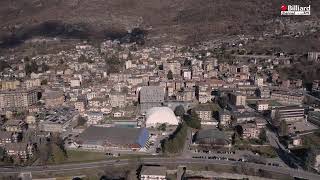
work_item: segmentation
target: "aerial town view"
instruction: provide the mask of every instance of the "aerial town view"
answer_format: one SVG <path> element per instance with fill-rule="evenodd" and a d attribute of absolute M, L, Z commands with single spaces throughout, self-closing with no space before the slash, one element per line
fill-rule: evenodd
<path fill-rule="evenodd" d="M 0 180 L 46 180 L 216 180 L 264 180 L 268 179 L 293 180 L 320 180 L 320 0 L 238 0 L 25 0 L 0 0 Z"/>

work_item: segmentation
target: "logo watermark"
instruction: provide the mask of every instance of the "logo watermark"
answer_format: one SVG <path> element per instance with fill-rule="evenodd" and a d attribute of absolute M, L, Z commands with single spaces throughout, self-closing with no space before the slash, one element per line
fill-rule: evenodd
<path fill-rule="evenodd" d="M 307 15 L 311 15 L 311 5 L 303 7 L 304 6 L 296 5 L 282 5 L 280 9 L 281 9 L 281 15 L 295 15 L 300 16 Z"/>

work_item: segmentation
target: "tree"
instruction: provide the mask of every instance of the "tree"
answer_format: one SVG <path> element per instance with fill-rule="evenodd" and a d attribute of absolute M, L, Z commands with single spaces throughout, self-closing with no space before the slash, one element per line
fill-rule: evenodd
<path fill-rule="evenodd" d="M 36 154 L 38 157 L 41 163 L 45 164 L 48 161 L 52 154 L 52 149 L 50 148 L 50 144 L 48 143 L 42 143 L 44 144 L 40 144 L 37 149 Z"/>
<path fill-rule="evenodd" d="M 223 109 L 227 106 L 228 98 L 225 96 L 223 96 L 219 98 L 218 101 L 219 106 Z"/>
<path fill-rule="evenodd" d="M 8 63 L 6 61 L 2 61 L 1 59 L 0 64 L 0 72 L 2 72 L 5 68 L 9 68 L 10 67 Z"/>
<path fill-rule="evenodd" d="M 164 123 L 162 124 L 158 127 L 159 132 L 160 131 L 166 131 L 166 124 Z"/>
<path fill-rule="evenodd" d="M 5 157 L 5 149 L 1 147 L 0 148 L 0 161 L 3 161 Z"/>
<path fill-rule="evenodd" d="M 169 70 L 167 75 L 167 79 L 172 80 L 173 78 L 173 74 L 171 70 Z"/>
<path fill-rule="evenodd" d="M 80 126 L 81 126 L 85 125 L 86 121 L 86 119 L 84 117 L 80 116 L 79 115 L 77 125 Z"/>
<path fill-rule="evenodd" d="M 241 137 L 242 137 L 243 134 L 243 130 L 242 126 L 238 125 L 236 127 L 235 125 L 235 130 L 238 136 Z"/>
<path fill-rule="evenodd" d="M 162 146 L 162 151 L 166 153 L 178 153 L 182 151 L 184 146 L 187 135 L 187 129 L 188 127 L 184 124 L 186 123 L 181 123 L 183 124 L 180 124 L 172 135 L 170 135 L 168 139 L 163 140 L 161 144 Z"/>
<path fill-rule="evenodd" d="M 48 80 L 47 79 L 43 79 L 42 81 L 41 79 L 41 85 L 47 85 L 48 84 Z"/>
<path fill-rule="evenodd" d="M 185 114 L 185 110 L 183 106 L 182 105 L 178 105 L 175 109 L 174 112 L 176 116 L 180 116 L 181 117 Z"/>
<path fill-rule="evenodd" d="M 199 129 L 201 128 L 201 124 L 200 119 L 197 113 L 193 110 L 191 110 L 190 114 L 186 115 L 183 116 L 184 121 L 185 121 L 188 126 L 195 129 Z"/>
<path fill-rule="evenodd" d="M 304 168 L 308 170 L 313 170 L 313 168 L 315 164 L 316 160 L 316 157 L 319 151 L 318 147 L 315 147 L 314 144 L 310 147 L 309 147 L 306 153 L 306 157 L 304 163 Z"/>
<path fill-rule="evenodd" d="M 31 75 L 29 74 L 34 73 L 38 72 L 38 66 L 36 62 L 34 61 L 30 61 L 32 62 L 27 62 L 25 65 L 25 71 L 27 75 Z"/>
<path fill-rule="evenodd" d="M 267 141 L 266 130 L 264 129 L 263 128 L 260 132 L 259 137 L 261 144 L 265 143 Z"/>
<path fill-rule="evenodd" d="M 51 160 L 52 162 L 56 163 L 60 163 L 66 160 L 67 156 L 67 155 L 57 144 L 53 143 L 51 146 L 52 151 Z"/>
<path fill-rule="evenodd" d="M 41 66 L 42 73 L 43 72 L 45 72 L 49 70 L 50 69 L 48 65 L 46 63 L 42 63 Z"/>

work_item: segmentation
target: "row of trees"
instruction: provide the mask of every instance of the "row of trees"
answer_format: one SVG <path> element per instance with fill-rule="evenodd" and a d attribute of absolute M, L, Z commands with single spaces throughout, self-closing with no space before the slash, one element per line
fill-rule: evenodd
<path fill-rule="evenodd" d="M 175 154 L 181 152 L 183 149 L 187 135 L 187 126 L 185 123 L 181 123 L 177 128 L 175 132 L 167 139 L 163 140 L 162 145 L 162 151 L 165 153 Z"/>
<path fill-rule="evenodd" d="M 66 160 L 67 158 L 67 153 L 64 147 L 64 142 L 59 135 L 53 135 L 49 140 L 43 143 L 39 144 L 39 145 L 36 149 L 36 155 L 39 159 L 42 164 L 53 163 L 60 163 Z"/>
<path fill-rule="evenodd" d="M 200 129 L 201 127 L 201 122 L 199 117 L 197 113 L 193 110 L 190 110 L 187 114 L 185 111 L 183 106 L 181 105 L 180 105 L 176 107 L 174 111 L 175 115 L 180 117 L 183 118 L 184 122 L 190 127 L 196 129 Z"/>

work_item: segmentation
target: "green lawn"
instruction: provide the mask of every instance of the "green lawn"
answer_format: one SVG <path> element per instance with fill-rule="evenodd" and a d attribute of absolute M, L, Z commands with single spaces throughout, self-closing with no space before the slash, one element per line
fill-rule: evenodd
<path fill-rule="evenodd" d="M 81 162 L 92 161 L 103 160 L 107 158 L 108 157 L 104 154 L 106 153 L 98 152 L 90 152 L 84 151 L 68 150 L 67 152 L 68 158 L 62 163 L 75 162 Z"/>
<path fill-rule="evenodd" d="M 269 102 L 269 106 L 280 106 L 283 105 L 275 100 L 270 100 Z"/>
<path fill-rule="evenodd" d="M 146 155 L 128 154 L 123 154 L 119 157 L 109 157 L 102 152 L 94 152 L 82 151 L 72 150 L 68 150 L 67 153 L 68 157 L 64 160 L 59 162 L 58 164 L 68 163 L 79 162 L 90 162 L 109 159 L 129 159 L 133 161 L 139 161 L 140 158 L 153 157 L 155 156 L 150 155 Z"/>

